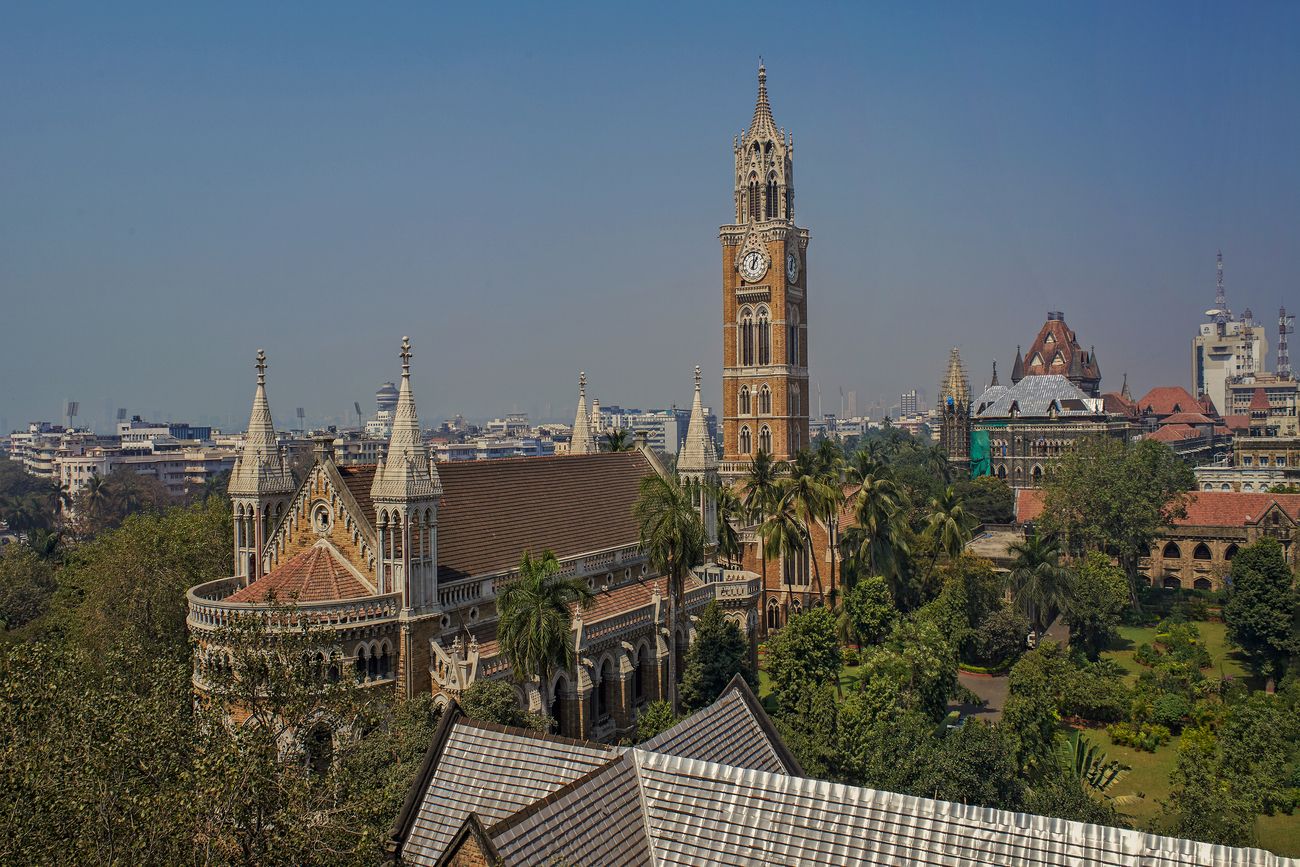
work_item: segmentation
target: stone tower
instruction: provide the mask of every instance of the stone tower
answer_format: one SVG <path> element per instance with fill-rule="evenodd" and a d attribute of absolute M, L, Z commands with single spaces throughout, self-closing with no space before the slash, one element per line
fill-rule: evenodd
<path fill-rule="evenodd" d="M 594 453 L 597 449 L 592 435 L 590 418 L 588 412 L 586 396 L 586 376 L 584 370 L 579 377 L 579 398 L 570 444 L 569 453 L 573 455 L 588 454 Z"/>
<path fill-rule="evenodd" d="M 377 562 L 377 588 L 381 594 L 400 593 L 400 645 L 398 655 L 398 689 L 408 697 L 430 688 L 429 641 L 437 630 L 437 618 L 440 613 L 437 582 L 437 523 L 439 502 L 442 492 L 438 473 L 424 443 L 410 383 L 411 344 L 405 336 L 401 345 L 402 372 L 397 403 L 393 413 L 392 430 L 387 452 L 376 468 L 371 490 L 379 555 Z"/>
<path fill-rule="evenodd" d="M 723 474 L 732 479 L 740 475 L 756 453 L 765 450 L 778 460 L 787 460 L 809 444 L 807 345 L 806 252 L 810 233 L 794 224 L 793 137 L 775 125 L 767 95 L 765 67 L 758 67 L 758 97 L 750 127 L 733 142 L 735 162 L 734 223 L 720 228 L 723 266 Z"/>
<path fill-rule="evenodd" d="M 232 503 L 234 531 L 235 575 L 245 583 L 256 581 L 266 571 L 262 556 L 267 541 L 282 517 L 297 486 L 279 446 L 265 389 L 266 354 L 259 348 L 256 363 L 257 381 L 250 419 L 246 434 L 232 470 L 228 490 Z"/>
<path fill-rule="evenodd" d="M 970 433 L 971 429 L 970 408 L 970 385 L 958 350 L 955 346 L 951 350 L 946 372 L 939 389 L 940 433 L 940 444 L 954 470 L 954 478 L 968 478 L 970 469 Z"/>
<path fill-rule="evenodd" d="M 711 546 L 717 543 L 717 507 L 715 489 L 718 482 L 718 462 L 715 448 L 708 434 L 708 429 L 701 398 L 701 368 L 696 364 L 693 402 L 686 437 L 677 457 L 677 470 L 680 477 L 689 487 L 693 502 L 701 517 L 707 544 Z"/>

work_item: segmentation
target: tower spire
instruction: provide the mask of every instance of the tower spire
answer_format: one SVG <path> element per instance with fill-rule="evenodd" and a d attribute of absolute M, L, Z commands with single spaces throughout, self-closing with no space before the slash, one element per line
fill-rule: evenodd
<path fill-rule="evenodd" d="M 988 387 L 995 387 L 1000 385 L 998 378 L 996 358 L 994 359 L 992 365 L 992 377 Z"/>
<path fill-rule="evenodd" d="M 586 376 L 585 371 L 580 371 L 579 382 L 579 398 L 570 445 L 569 453 L 573 455 L 594 453 L 595 449 L 591 431 L 590 419 L 588 413 L 586 395 Z"/>
<path fill-rule="evenodd" d="M 716 452 L 708 435 L 707 423 L 702 405 L 701 388 L 701 367 L 696 365 L 694 371 L 694 393 L 686 437 L 678 455 L 677 468 L 684 472 L 705 472 L 715 470 L 718 462 Z"/>
<path fill-rule="evenodd" d="M 409 337 L 403 337 L 400 354 L 403 364 L 398 400 L 393 416 L 392 430 L 386 455 L 377 468 L 372 486 L 371 495 L 373 499 L 395 501 L 435 498 L 441 494 L 440 481 L 423 441 L 410 380 L 410 359 L 412 355 Z"/>
<path fill-rule="evenodd" d="M 295 487 L 292 476 L 281 455 L 266 392 L 266 353 L 259 348 L 254 366 L 257 371 L 256 386 L 248 428 L 231 474 L 228 491 L 233 496 L 257 496 L 292 493 Z"/>

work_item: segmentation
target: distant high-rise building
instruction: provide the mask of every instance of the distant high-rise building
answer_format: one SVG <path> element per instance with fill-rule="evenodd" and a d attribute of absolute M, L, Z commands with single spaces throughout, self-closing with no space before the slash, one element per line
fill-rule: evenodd
<path fill-rule="evenodd" d="M 857 394 L 855 390 L 849 390 L 846 395 L 845 418 L 856 418 L 858 414 Z"/>
<path fill-rule="evenodd" d="M 912 389 L 901 394 L 900 399 L 900 415 L 916 415 L 919 410 L 919 397 L 916 389 Z"/>
<path fill-rule="evenodd" d="M 1202 323 L 1192 341 L 1192 392 L 1196 397 L 1209 396 L 1220 413 L 1228 413 L 1232 402 L 1229 386 L 1235 379 L 1262 372 L 1268 349 L 1265 328 L 1253 321 L 1250 310 L 1246 309 L 1240 319 L 1234 319 L 1227 303 L 1223 283 L 1222 253 L 1217 258 L 1216 306 L 1205 312 L 1210 321 Z"/>

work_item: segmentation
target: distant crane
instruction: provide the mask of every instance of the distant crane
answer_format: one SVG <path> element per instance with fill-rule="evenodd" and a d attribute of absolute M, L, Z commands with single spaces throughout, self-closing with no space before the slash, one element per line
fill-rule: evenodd
<path fill-rule="evenodd" d="M 1286 308 L 1283 306 L 1279 308 L 1278 333 L 1277 364 L 1277 373 L 1280 378 L 1290 379 L 1292 375 L 1292 370 L 1289 358 L 1288 335 L 1294 333 L 1295 314 L 1287 314 Z"/>

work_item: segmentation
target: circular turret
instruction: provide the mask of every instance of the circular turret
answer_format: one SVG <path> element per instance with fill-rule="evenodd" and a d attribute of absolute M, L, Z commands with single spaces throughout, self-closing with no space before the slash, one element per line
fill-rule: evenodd
<path fill-rule="evenodd" d="M 385 382 L 379 388 L 376 393 L 377 408 L 380 413 L 387 413 L 390 415 L 395 411 L 398 401 L 399 393 L 394 383 L 390 382 Z"/>

